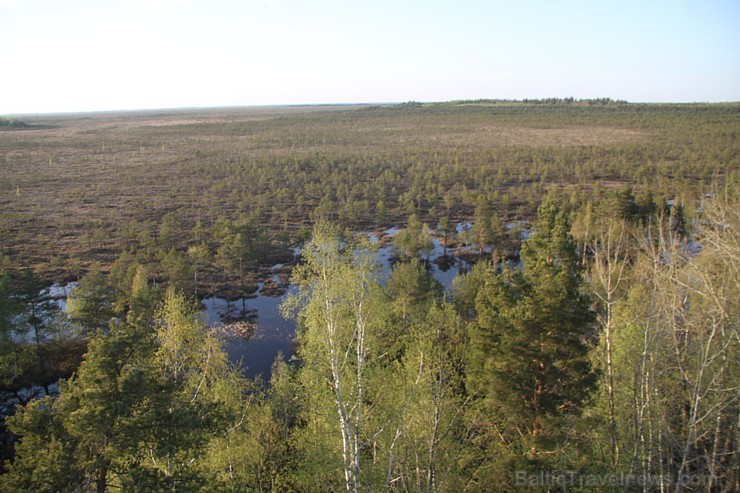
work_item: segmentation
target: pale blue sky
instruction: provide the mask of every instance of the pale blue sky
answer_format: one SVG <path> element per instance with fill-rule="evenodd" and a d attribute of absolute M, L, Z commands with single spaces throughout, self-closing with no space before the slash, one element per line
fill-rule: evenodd
<path fill-rule="evenodd" d="M 499 1 L 371 0 L 0 0 L 0 114 L 150 108 L 237 105 L 419 101 L 486 98 L 603 97 L 633 101 L 740 101 L 740 0 Z"/>

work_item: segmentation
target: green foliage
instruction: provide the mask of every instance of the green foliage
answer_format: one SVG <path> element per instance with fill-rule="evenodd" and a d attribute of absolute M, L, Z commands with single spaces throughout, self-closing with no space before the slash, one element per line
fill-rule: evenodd
<path fill-rule="evenodd" d="M 206 242 L 207 236 L 206 231 L 201 220 L 196 220 L 195 224 L 190 232 L 190 236 L 192 241 L 197 244 L 201 243 L 201 244 Z"/>
<path fill-rule="evenodd" d="M 161 265 L 168 282 L 168 287 L 184 293 L 192 293 L 194 290 L 193 284 L 194 272 L 194 268 L 187 254 L 173 248 L 167 254 L 162 260 Z"/>
<path fill-rule="evenodd" d="M 405 229 L 398 233 L 394 239 L 394 249 L 399 257 L 406 259 L 423 255 L 428 256 L 433 249 L 433 245 L 432 240 L 426 225 L 422 223 L 416 214 L 411 214 L 409 218 Z"/>
<path fill-rule="evenodd" d="M 466 445 L 461 439 L 464 430 L 463 415 L 468 401 L 463 394 L 464 353 L 467 346 L 462 323 L 450 304 L 428 305 L 424 316 L 411 325 L 402 361 L 390 380 L 386 391 L 390 397 L 386 412 L 390 417 L 391 433 L 384 435 L 388 468 L 386 480 L 394 491 L 460 491 L 467 481 L 460 465 L 460 456 Z"/>
<path fill-rule="evenodd" d="M 212 441 L 243 423 L 243 401 L 245 382 L 230 366 L 219 344 L 189 313 L 183 297 L 169 293 L 154 326 L 114 324 L 107 335 L 99 334 L 90 341 L 88 352 L 75 378 L 60 387 L 61 395 L 54 401 L 40 401 L 19 411 L 9 424 L 21 441 L 8 474 L 9 484 L 20 490 L 32 485 L 42 490 L 71 491 L 95 485 L 98 490 L 121 489 L 128 491 L 195 491 L 220 487 L 214 480 L 214 470 L 210 465 Z"/>
<path fill-rule="evenodd" d="M 370 466 L 365 466 L 364 449 L 368 438 L 382 429 L 382 425 L 374 421 L 366 404 L 380 398 L 373 383 L 381 362 L 376 356 L 382 353 L 376 335 L 381 331 L 386 319 L 385 303 L 377 279 L 373 254 L 366 249 L 342 249 L 338 230 L 328 223 L 320 222 L 315 226 L 312 239 L 302 252 L 305 263 L 294 275 L 300 287 L 299 294 L 286 305 L 300 308 L 301 325 L 299 357 L 303 365 L 299 378 L 307 399 L 306 407 L 311 413 L 306 420 L 305 456 L 321 460 L 310 468 L 322 467 L 325 471 L 329 465 L 323 462 L 334 457 L 343 468 L 330 478 L 335 481 L 342 477 L 346 489 L 357 491 L 365 481 L 369 481 Z M 328 487 L 318 476 L 303 475 L 310 480 L 305 487 L 323 489 Z M 327 439 L 318 441 L 311 437 L 327 434 Z"/>
<path fill-rule="evenodd" d="M 505 236 L 505 230 L 503 225 L 499 218 L 493 213 L 490 202 L 484 196 L 480 196 L 477 202 L 473 227 L 468 231 L 466 235 L 470 242 L 478 246 L 479 252 L 479 257 L 483 257 L 483 252 L 488 248 L 501 243 Z"/>
<path fill-rule="evenodd" d="M 93 332 L 98 329 L 106 329 L 114 314 L 113 305 L 113 292 L 105 275 L 96 266 L 81 278 L 77 286 L 70 291 L 67 301 L 66 310 L 70 320 L 81 325 L 88 331 Z"/>
<path fill-rule="evenodd" d="M 34 491 L 55 492 L 73 492 L 81 485 L 86 483 L 86 479 L 76 466 L 74 454 L 75 442 L 63 426 L 63 418 L 54 408 L 54 404 L 49 396 L 30 403 L 15 415 L 7 419 L 7 424 L 20 439 L 16 443 L 16 458 L 9 470 L 3 477 L 3 489 L 9 493 Z"/>
<path fill-rule="evenodd" d="M 17 379 L 19 368 L 17 364 L 20 349 L 15 339 L 15 323 L 17 315 L 20 311 L 20 307 L 15 298 L 15 289 L 12 284 L 9 273 L 2 268 L 2 257 L 0 257 L 0 386 L 5 387 L 12 386 L 13 382 Z"/>
<path fill-rule="evenodd" d="M 0 130 L 13 129 L 25 129 L 31 127 L 31 125 L 17 119 L 4 117 L 0 117 Z"/>
<path fill-rule="evenodd" d="M 254 267 L 269 255 L 270 241 L 261 227 L 258 226 L 252 217 L 242 215 L 235 221 L 230 221 L 221 215 L 214 226 L 213 231 L 217 246 L 214 258 L 214 263 L 224 271 L 224 283 L 228 284 L 229 273 L 234 272 L 238 275 L 242 290 L 244 290 L 244 276 L 247 269 Z"/>
<path fill-rule="evenodd" d="M 116 315 L 125 314 L 129 307 L 131 296 L 131 284 L 139 264 L 133 254 L 129 250 L 124 250 L 114 262 L 108 275 L 108 283 L 114 291 L 114 301 L 113 308 Z"/>
<path fill-rule="evenodd" d="M 126 316 L 127 323 L 138 325 L 145 324 L 153 319 L 157 305 L 161 295 L 160 291 L 149 284 L 149 272 L 143 265 L 136 265 L 133 277 L 131 280 L 130 297 L 128 301 L 128 310 Z"/>
<path fill-rule="evenodd" d="M 159 246 L 165 251 L 174 248 L 179 242 L 180 233 L 176 218 L 171 212 L 163 216 L 159 224 L 157 238 Z"/>
<path fill-rule="evenodd" d="M 394 316 L 398 319 L 401 324 L 406 324 L 410 320 L 417 320 L 428 311 L 428 306 L 440 297 L 442 293 L 442 287 L 425 268 L 421 261 L 417 258 L 411 258 L 408 262 L 398 262 L 393 269 L 386 285 L 386 293 L 389 298 Z"/>
<path fill-rule="evenodd" d="M 477 318 L 476 305 L 478 294 L 486 287 L 487 281 L 495 276 L 495 268 L 489 261 L 482 261 L 475 264 L 469 272 L 460 274 L 453 279 L 453 301 L 458 312 L 465 320 L 471 320 Z"/>
<path fill-rule="evenodd" d="M 330 110 L 296 109 L 288 113 L 198 115 L 191 124 L 152 125 L 124 116 L 59 121 L 74 138 L 60 141 L 46 132 L 24 132 L 4 141 L 6 201 L 0 220 L 1 248 L 14 252 L 14 265 L 35 265 L 18 276 L 0 275 L 0 376 L 6 397 L 30 383 L 50 384 L 63 367 L 77 371 L 56 400 L 21 401 L 18 413 L 7 422 L 17 436 L 17 457 L 3 478 L 3 491 L 338 491 L 512 491 L 514 471 L 627 472 L 674 479 L 681 477 L 716 478 L 716 490 L 737 485 L 737 252 L 737 105 L 637 105 L 605 100 L 550 100 L 521 102 L 485 101 Z M 196 298 L 220 276 L 244 279 L 293 239 L 306 240 L 309 217 L 318 223 L 294 278 L 301 284 L 292 305 L 300 323 L 295 366 L 277 362 L 268 388 L 244 381 L 176 289 Z M 441 300 L 440 289 L 418 259 L 433 248 L 426 224 L 438 224 L 446 248 L 459 220 L 475 223 L 463 240 L 478 246 L 480 261 L 454 281 L 454 305 Z M 113 262 L 107 278 L 94 268 L 67 300 L 72 318 L 90 328 L 104 327 L 114 314 L 119 321 L 93 338 L 81 367 L 59 356 L 79 352 L 86 342 L 66 340 L 67 323 L 43 291 L 39 274 L 49 279 L 96 261 Z M 397 225 L 407 216 L 408 226 L 395 240 L 398 261 L 385 287 L 379 285 L 372 249 L 320 221 L 329 218 L 348 230 Z M 488 247 L 502 248 L 510 258 L 520 253 L 516 226 L 508 239 L 502 220 L 529 220 L 545 195 L 533 236 L 521 246 L 522 268 L 500 268 L 482 258 Z M 65 181 L 47 173 L 73 148 L 75 161 L 65 163 Z M 714 179 L 729 184 L 710 201 L 698 202 Z M 599 273 L 625 273 L 619 284 L 598 281 Z M 69 202 L 48 201 L 48 183 Z M 177 154 L 167 154 L 162 143 L 177 142 Z M 597 383 L 593 366 L 605 374 Z"/>
<path fill-rule="evenodd" d="M 187 251 L 187 255 L 193 274 L 193 286 L 194 298 L 198 298 L 199 289 L 198 280 L 198 275 L 204 268 L 210 264 L 211 258 L 211 253 L 205 242 L 201 242 L 200 244 L 189 247 Z"/>
<path fill-rule="evenodd" d="M 16 328 L 19 340 L 26 343 L 19 356 L 18 363 L 26 377 L 38 385 L 42 385 L 48 395 L 48 385 L 55 381 L 58 376 L 52 364 L 54 351 L 63 337 L 66 328 L 60 316 L 60 309 L 49 294 L 42 282 L 32 269 L 26 267 L 22 274 L 21 284 L 15 297 L 21 308 L 21 312 Z"/>
<path fill-rule="evenodd" d="M 447 249 L 449 240 L 453 237 L 456 231 L 455 226 L 449 219 L 448 217 L 442 217 L 439 222 L 438 229 L 443 235 L 442 243 L 443 249 L 443 255 L 446 256 L 447 254 Z"/>
<path fill-rule="evenodd" d="M 385 228 L 414 213 L 431 225 L 442 217 L 471 220 L 480 196 L 489 200 L 497 217 L 531 216 L 548 190 L 576 191 L 574 206 L 598 199 L 628 183 L 637 199 L 648 190 L 657 198 L 674 198 L 688 210 L 714 178 L 724 179 L 739 164 L 734 139 L 739 123 L 737 105 L 547 104 L 532 101 L 329 109 L 325 108 L 277 109 L 268 115 L 256 110 L 198 112 L 191 124 L 173 124 L 187 117 L 182 112 L 157 115 L 158 126 L 139 115 L 101 115 L 88 119 L 56 119 L 54 124 L 74 132 L 75 139 L 55 139 L 47 132 L 24 132 L 5 142 L 5 157 L 13 156 L 5 171 L 8 190 L 22 190 L 0 217 L 0 231 L 14 231 L 6 245 L 18 253 L 15 263 L 32 263 L 56 255 L 83 257 L 93 252 L 103 261 L 111 262 L 116 251 L 134 246 L 147 251 L 153 248 L 185 250 L 191 244 L 218 238 L 214 231 L 219 215 L 235 222 L 245 212 L 276 238 L 285 224 L 293 234 L 310 218 L 326 217 L 363 230 L 382 216 Z M 57 197 L 73 197 L 79 211 L 43 199 L 49 188 L 35 186 L 52 179 L 58 170 L 48 167 L 46 157 L 66 155 L 73 149 L 77 158 L 65 170 L 69 180 L 53 181 Z M 92 217 L 85 234 L 89 241 L 48 243 L 48 231 L 61 231 L 60 237 L 79 238 L 78 217 Z M 40 149 L 40 158 L 26 149 Z"/>
<path fill-rule="evenodd" d="M 566 424 L 570 418 L 581 413 L 596 382 L 589 360 L 589 348 L 585 341 L 594 328 L 588 300 L 581 292 L 581 279 L 574 243 L 569 234 L 566 216 L 549 203 L 540 207 L 534 234 L 522 247 L 523 270 L 517 271 L 505 270 L 500 276 L 489 269 L 484 271 L 485 281 L 476 298 L 477 321 L 471 326 L 471 341 L 472 347 L 470 385 L 479 395 L 480 414 L 478 418 L 492 441 L 504 444 L 516 457 L 528 454 L 530 461 L 553 460 L 572 438 L 573 429 Z"/>
<path fill-rule="evenodd" d="M 721 196 L 704 204 L 697 233 L 702 242 L 702 251 L 695 255 L 689 255 L 680 234 L 671 231 L 670 221 L 656 221 L 656 229 L 662 233 L 657 242 L 642 244 L 635 253 L 635 280 L 626 296 L 616 304 L 614 344 L 615 352 L 614 363 L 617 435 L 619 450 L 618 468 L 627 469 L 639 464 L 638 470 L 645 475 L 656 474 L 656 464 L 669 463 L 661 472 L 674 481 L 687 475 L 697 482 L 710 483 L 719 490 L 737 482 L 736 461 L 727 459 L 734 454 L 728 447 L 728 437 L 736 434 L 737 398 L 737 345 L 738 281 L 738 196 L 727 188 Z M 655 435 L 665 437 L 666 442 L 654 443 Z M 597 409 L 603 414 L 603 396 Z"/>

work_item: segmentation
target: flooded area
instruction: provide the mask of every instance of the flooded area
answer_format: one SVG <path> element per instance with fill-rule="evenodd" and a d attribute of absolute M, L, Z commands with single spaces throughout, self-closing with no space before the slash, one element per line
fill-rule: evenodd
<path fill-rule="evenodd" d="M 280 312 L 280 305 L 288 294 L 297 288 L 291 285 L 284 294 L 277 296 L 262 295 L 262 284 L 253 297 L 230 301 L 217 297 L 206 298 L 202 300 L 206 320 L 209 326 L 217 326 L 227 320 L 235 313 L 246 312 L 256 325 L 255 333 L 250 339 L 228 338 L 226 344 L 226 350 L 232 362 L 243 367 L 247 376 L 252 377 L 260 375 L 265 379 L 269 378 L 271 366 L 278 354 L 282 354 L 285 361 L 289 361 L 295 350 L 294 343 L 296 320 L 283 318 Z M 470 269 L 468 263 L 448 253 L 447 261 L 438 261 L 443 255 L 444 250 L 440 240 L 433 238 L 434 249 L 429 256 L 430 273 L 444 286 L 446 292 L 450 292 L 453 279 L 458 273 Z M 391 228 L 383 231 L 381 235 L 369 234 L 371 242 L 378 244 L 377 257 L 380 264 L 379 276 L 381 283 L 385 283 L 390 276 L 394 254 L 390 242 L 386 238 L 395 236 L 401 229 Z M 283 264 L 278 264 L 273 270 L 281 269 Z"/>
<path fill-rule="evenodd" d="M 280 352 L 287 362 L 294 351 L 292 347 L 296 326 L 294 320 L 286 319 L 280 314 L 280 306 L 286 295 L 296 288 L 292 285 L 285 294 L 278 296 L 269 296 L 261 294 L 262 284 L 259 289 L 254 297 L 230 301 L 217 297 L 203 298 L 202 303 L 207 324 L 213 327 L 222 324 L 224 320 L 230 318 L 234 312 L 243 312 L 245 307 L 250 319 L 257 327 L 250 339 L 231 337 L 226 339 L 225 348 L 232 363 L 240 365 L 248 377 L 260 375 L 268 379 L 272 363 Z"/>
<path fill-rule="evenodd" d="M 231 361 L 242 367 L 246 376 L 269 378 L 271 367 L 278 354 L 282 354 L 284 361 L 290 361 L 295 352 L 294 342 L 296 323 L 295 319 L 286 319 L 281 315 L 280 306 L 288 294 L 295 292 L 296 286 L 290 284 L 289 267 L 283 264 L 276 264 L 271 268 L 272 276 L 260 283 L 256 292 L 246 297 L 234 300 L 214 296 L 201 299 L 203 319 L 208 326 L 218 330 L 233 320 L 246 320 L 253 331 L 248 338 L 233 335 L 225 337 L 225 349 Z M 433 249 L 426 258 L 429 271 L 442 285 L 446 293 L 451 293 L 453 280 L 459 273 L 468 271 L 472 265 L 454 254 L 464 250 L 475 250 L 475 245 L 467 245 L 455 251 L 448 250 L 445 257 L 442 242 L 437 238 L 433 238 Z M 379 264 L 379 278 L 381 283 L 387 282 L 393 267 L 394 255 L 391 239 L 402 230 L 394 226 L 379 233 L 368 233 L 370 241 L 377 246 L 377 257 Z M 67 296 L 76 283 L 63 285 L 54 284 L 47 290 L 61 310 L 65 309 Z M 458 233 L 470 230 L 470 223 L 461 223 L 455 227 Z M 294 248 L 294 262 L 298 260 L 301 250 Z M 518 229 L 524 225 L 515 225 Z"/>

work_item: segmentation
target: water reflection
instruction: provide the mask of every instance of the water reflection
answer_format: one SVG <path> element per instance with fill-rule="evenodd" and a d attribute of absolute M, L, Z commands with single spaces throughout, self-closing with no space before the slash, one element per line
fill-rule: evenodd
<path fill-rule="evenodd" d="M 247 376 L 252 377 L 260 375 L 268 379 L 271 366 L 278 353 L 282 353 L 285 360 L 289 359 L 294 350 L 292 346 L 295 333 L 295 321 L 283 318 L 279 309 L 280 305 L 288 293 L 293 292 L 296 288 L 292 285 L 286 293 L 280 296 L 266 296 L 257 291 L 257 296 L 249 299 L 230 301 L 217 297 L 206 298 L 202 300 L 206 320 L 209 326 L 218 326 L 233 313 L 234 309 L 241 311 L 245 305 L 250 318 L 256 323 L 256 330 L 253 336 L 248 340 L 237 338 L 228 338 L 225 347 L 231 361 L 242 366 Z"/>
<path fill-rule="evenodd" d="M 277 264 L 270 269 L 272 274 L 267 282 L 271 288 L 283 286 L 286 290 L 267 289 L 264 283 L 260 283 L 258 291 L 248 297 L 231 301 L 218 297 L 209 297 L 202 300 L 202 315 L 209 327 L 219 327 L 230 320 L 247 319 L 256 325 L 254 335 L 248 339 L 233 337 L 226 338 L 225 348 L 231 361 L 242 366 L 247 377 L 255 377 L 259 375 L 268 380 L 272 363 L 280 352 L 287 362 L 295 352 L 294 341 L 296 325 L 295 320 L 283 318 L 280 312 L 280 306 L 287 294 L 295 292 L 296 286 L 288 285 L 284 264 Z M 448 251 L 448 255 L 443 255 L 444 249 L 439 239 L 433 238 L 434 247 L 427 260 L 427 266 L 430 272 L 443 286 L 447 293 L 451 292 L 453 279 L 461 272 L 467 272 L 470 268 L 469 264 Z M 370 241 L 378 245 L 377 256 L 380 266 L 379 280 L 383 283 L 387 282 L 393 267 L 394 257 L 390 239 L 402 230 L 394 226 L 378 234 L 369 233 Z M 66 306 L 66 296 L 77 283 L 72 283 L 65 285 L 54 285 L 49 289 L 49 293 L 63 311 Z M 465 231 L 470 228 L 470 223 L 457 224 L 457 232 Z M 294 260 L 297 260 L 301 252 L 300 248 L 294 248 Z"/>
<path fill-rule="evenodd" d="M 280 313 L 279 307 L 287 294 L 295 291 L 296 287 L 291 285 L 285 294 L 278 296 L 268 296 L 261 293 L 262 284 L 259 289 L 254 297 L 230 301 L 217 297 L 207 298 L 203 300 L 205 318 L 210 326 L 217 326 L 245 307 L 248 315 L 252 315 L 257 327 L 254 336 L 248 340 L 233 338 L 227 340 L 226 349 L 231 361 L 243 365 L 246 376 L 253 377 L 259 375 L 268 380 L 272 363 L 280 352 L 285 360 L 289 361 L 294 352 L 295 320 L 285 320 Z M 444 249 L 440 241 L 433 238 L 434 248 L 429 257 L 428 265 L 431 273 L 443 286 L 448 293 L 451 289 L 452 281 L 457 274 L 469 270 L 469 264 L 453 255 L 443 256 Z M 400 228 L 391 228 L 384 231 L 380 235 L 370 234 L 370 241 L 376 244 L 385 243 L 377 248 L 377 257 L 380 264 L 379 276 L 381 283 L 386 283 L 393 268 L 394 254 L 390 242 L 380 241 L 382 237 L 392 237 L 399 232 Z M 272 272 L 282 268 L 282 263 L 272 267 Z M 274 280 L 279 283 L 279 276 L 273 276 Z"/>

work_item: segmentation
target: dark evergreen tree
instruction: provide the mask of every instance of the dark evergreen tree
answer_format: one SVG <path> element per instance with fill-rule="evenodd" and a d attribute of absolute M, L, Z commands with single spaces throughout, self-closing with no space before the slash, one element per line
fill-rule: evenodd
<path fill-rule="evenodd" d="M 114 289 L 110 286 L 106 277 L 97 266 L 80 279 L 79 284 L 71 290 L 67 302 L 67 314 L 72 321 L 76 322 L 89 331 L 93 331 L 97 329 L 107 329 L 109 323 L 114 314 Z"/>
<path fill-rule="evenodd" d="M 0 387 L 6 387 L 11 386 L 18 376 L 18 353 L 19 349 L 14 336 L 15 322 L 19 309 L 15 299 L 15 290 L 12 284 L 9 274 L 4 270 L 0 269 Z"/>
<path fill-rule="evenodd" d="M 406 324 L 411 320 L 416 320 L 426 313 L 430 304 L 440 297 L 442 293 L 442 287 L 425 268 L 418 258 L 413 258 L 407 262 L 402 262 L 395 265 L 386 286 L 386 292 L 390 300 L 393 313 L 402 324 Z"/>
<path fill-rule="evenodd" d="M 4 480 L 3 491 L 220 491 L 220 486 L 213 483 L 212 462 L 214 452 L 211 441 L 238 427 L 243 420 L 242 403 L 245 382 L 230 366 L 220 344 L 189 312 L 185 299 L 170 291 L 155 322 L 131 324 L 115 323 L 107 334 L 100 333 L 91 339 L 88 352 L 75 377 L 59 386 L 61 394 L 56 400 L 44 399 L 29 404 L 9 420 L 10 428 L 18 438 L 15 457 Z"/>
<path fill-rule="evenodd" d="M 426 226 L 421 221 L 416 214 L 411 214 L 408 219 L 407 225 L 405 229 L 397 234 L 393 242 L 394 249 L 398 257 L 405 259 L 422 255 L 428 256 L 434 247 L 431 237 L 428 232 Z"/>
<path fill-rule="evenodd" d="M 568 416 L 579 414 L 597 380 L 589 361 L 587 340 L 592 334 L 594 320 L 587 297 L 581 292 L 581 275 L 574 242 L 570 235 L 567 217 L 548 202 L 540 207 L 534 235 L 522 245 L 522 270 L 506 270 L 500 275 L 490 272 L 486 284 L 478 293 L 476 307 L 478 318 L 472 330 L 473 355 L 471 385 L 482 397 L 481 415 L 488 421 L 487 426 L 513 449 L 519 444 L 518 456 L 528 449 L 530 459 L 535 460 L 543 453 L 549 454 L 563 446 L 568 437 Z"/>

